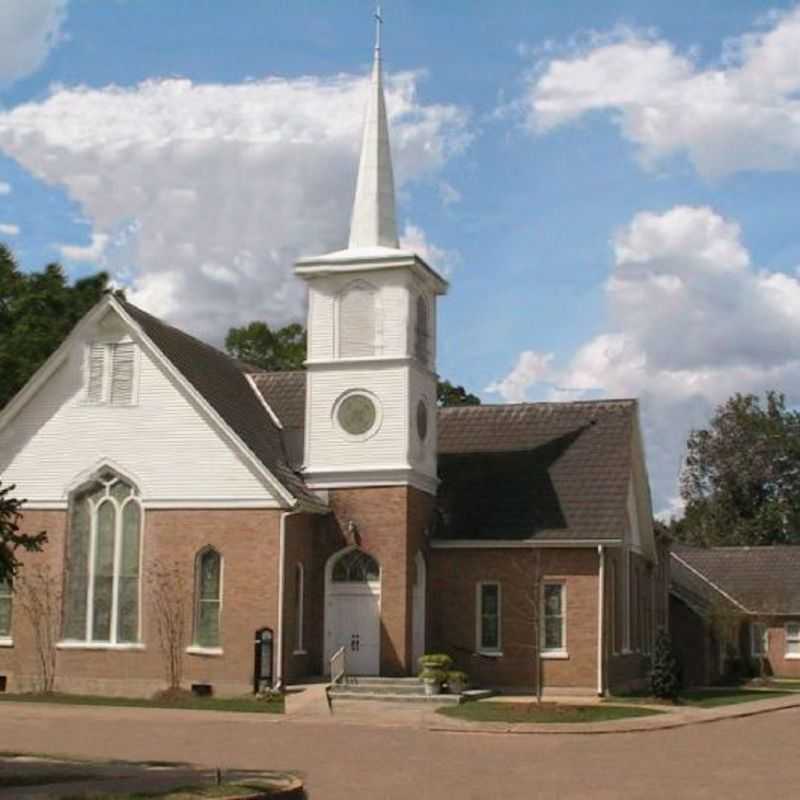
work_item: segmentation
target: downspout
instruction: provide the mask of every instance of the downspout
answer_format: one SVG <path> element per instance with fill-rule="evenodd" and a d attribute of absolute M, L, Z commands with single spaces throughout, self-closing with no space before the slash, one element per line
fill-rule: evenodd
<path fill-rule="evenodd" d="M 285 555 L 286 521 L 288 517 L 301 513 L 300 511 L 286 511 L 281 513 L 279 534 L 278 595 L 278 609 L 275 676 L 274 681 L 274 688 L 280 691 L 283 687 L 284 621 L 285 566 Z"/>
<path fill-rule="evenodd" d="M 603 696 L 604 692 L 603 672 L 604 656 L 604 582 L 605 560 L 605 553 L 603 545 L 598 545 L 599 570 L 598 571 L 598 630 L 597 639 L 598 643 L 597 666 L 597 692 L 598 696 Z"/>

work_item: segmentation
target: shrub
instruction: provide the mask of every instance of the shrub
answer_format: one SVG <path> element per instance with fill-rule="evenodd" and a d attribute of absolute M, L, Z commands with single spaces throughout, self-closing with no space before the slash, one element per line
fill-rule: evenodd
<path fill-rule="evenodd" d="M 449 670 L 452 664 L 452 658 L 446 654 L 438 654 L 425 654 L 419 658 L 419 664 L 422 672 L 428 669 L 441 670 L 445 672 Z"/>
<path fill-rule="evenodd" d="M 441 684 L 446 680 L 447 674 L 445 671 L 429 667 L 422 670 L 418 678 L 424 682 L 429 682 Z"/>
<path fill-rule="evenodd" d="M 455 670 L 457 671 L 448 671 L 446 674 L 447 684 L 451 691 L 455 693 L 459 693 L 464 690 L 468 684 L 468 676 L 466 672 Z"/>
<path fill-rule="evenodd" d="M 670 637 L 664 629 L 660 629 L 656 639 L 653 660 L 653 665 L 650 677 L 651 685 L 651 690 L 654 696 L 664 699 L 676 699 L 680 689 L 680 666 L 674 653 Z"/>

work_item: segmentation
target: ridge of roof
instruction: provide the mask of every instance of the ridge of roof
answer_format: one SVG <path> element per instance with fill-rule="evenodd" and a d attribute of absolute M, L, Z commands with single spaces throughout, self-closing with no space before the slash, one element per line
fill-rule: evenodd
<path fill-rule="evenodd" d="M 562 401 L 541 401 L 506 403 L 483 403 L 472 405 L 466 405 L 440 406 L 438 411 L 446 413 L 460 411 L 476 412 L 488 409 L 542 409 L 551 407 L 558 408 L 581 406 L 592 406 L 617 405 L 621 406 L 636 405 L 638 401 L 634 398 L 595 399 Z"/>

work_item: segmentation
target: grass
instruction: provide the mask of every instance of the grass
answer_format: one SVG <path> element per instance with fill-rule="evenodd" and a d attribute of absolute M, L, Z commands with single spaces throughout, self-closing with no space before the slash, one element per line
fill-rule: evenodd
<path fill-rule="evenodd" d="M 616 695 L 607 699 L 605 703 L 650 703 L 668 705 L 685 705 L 703 708 L 710 708 L 782 697 L 791 696 L 795 692 L 767 689 L 751 689 L 736 687 L 728 688 L 713 688 L 690 690 L 683 693 L 675 703 L 665 700 L 661 700 L 644 693 L 627 693 L 623 695 Z"/>
<path fill-rule="evenodd" d="M 503 702 L 479 701 L 437 709 L 438 713 L 448 717 L 474 722 L 535 723 L 591 723 L 646 716 L 663 713 L 657 710 L 640 708 L 634 706 L 594 705 L 575 705 L 551 703 Z"/>
<path fill-rule="evenodd" d="M 284 700 L 281 696 L 263 700 L 248 696 L 228 698 L 198 697 L 189 694 L 176 697 L 147 699 L 146 698 L 115 697 L 54 693 L 38 694 L 30 693 L 12 694 L 0 692 L 0 701 L 98 706 L 162 708 L 258 713 L 284 713 Z"/>

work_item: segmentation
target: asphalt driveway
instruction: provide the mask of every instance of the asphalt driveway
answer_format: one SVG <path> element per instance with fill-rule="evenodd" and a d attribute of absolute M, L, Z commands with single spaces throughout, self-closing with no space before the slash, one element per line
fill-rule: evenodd
<path fill-rule="evenodd" d="M 469 799 L 474 798 L 622 798 L 754 798 L 767 791 L 774 798 L 795 797 L 800 783 L 800 760 L 797 755 L 800 709 L 793 708 L 756 716 L 670 730 L 595 736 L 559 734 L 545 736 L 437 732 L 414 726 L 376 727 L 324 719 L 297 719 L 268 715 L 163 710 L 73 707 L 5 703 L 0 706 L 0 751 L 58 754 L 92 758 L 189 762 L 209 767 L 298 771 L 304 774 L 310 798 L 332 800 L 359 798 Z"/>

